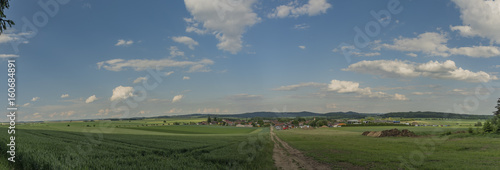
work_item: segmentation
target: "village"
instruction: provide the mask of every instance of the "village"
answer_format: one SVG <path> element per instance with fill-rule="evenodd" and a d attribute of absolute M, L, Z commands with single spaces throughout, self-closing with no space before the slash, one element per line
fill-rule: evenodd
<path fill-rule="evenodd" d="M 272 125 L 276 130 L 285 130 L 299 128 L 338 128 L 348 126 L 418 126 L 446 127 L 451 125 L 431 124 L 421 124 L 415 121 L 410 121 L 414 119 L 405 119 L 405 121 L 397 120 L 392 120 L 391 118 L 385 119 L 378 118 L 368 117 L 364 119 L 339 119 L 315 118 L 317 117 L 307 118 L 298 117 L 294 118 L 286 118 L 268 119 L 256 117 L 248 120 L 246 119 L 237 119 L 221 118 L 217 119 L 215 116 L 212 120 L 209 115 L 206 121 L 195 123 L 191 123 L 191 125 L 213 125 L 224 126 L 247 127 L 268 127 Z M 180 125 L 175 123 L 174 123 L 174 125 Z"/>

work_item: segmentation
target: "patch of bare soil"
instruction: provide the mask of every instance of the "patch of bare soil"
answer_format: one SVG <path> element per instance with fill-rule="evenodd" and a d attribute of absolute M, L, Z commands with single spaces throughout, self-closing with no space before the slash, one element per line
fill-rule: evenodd
<path fill-rule="evenodd" d="M 397 129 L 389 129 L 391 130 L 377 131 L 366 131 L 361 134 L 365 136 L 378 137 L 416 137 L 415 133 L 406 129 L 401 130 L 401 131 Z"/>
<path fill-rule="evenodd" d="M 273 158 L 275 162 L 275 166 L 279 169 L 290 170 L 300 169 L 315 170 L 323 170 L 330 169 L 331 166 L 327 164 L 321 163 L 311 158 L 306 156 L 298 150 L 290 146 L 279 138 L 275 134 L 272 127 L 270 132 L 271 138 L 274 143 Z"/>

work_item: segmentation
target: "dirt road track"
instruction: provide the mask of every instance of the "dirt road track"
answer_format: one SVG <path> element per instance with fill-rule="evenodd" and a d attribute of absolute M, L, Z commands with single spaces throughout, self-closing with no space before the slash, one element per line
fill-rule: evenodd
<path fill-rule="evenodd" d="M 285 142 L 275 135 L 273 126 L 271 126 L 271 133 L 270 131 L 271 138 L 274 144 L 273 154 L 273 158 L 275 162 L 275 166 L 279 169 L 290 170 L 300 169 L 315 170 L 329 170 L 331 166 L 330 165 L 321 163 L 311 158 L 306 156 L 296 149 L 290 146 Z"/>

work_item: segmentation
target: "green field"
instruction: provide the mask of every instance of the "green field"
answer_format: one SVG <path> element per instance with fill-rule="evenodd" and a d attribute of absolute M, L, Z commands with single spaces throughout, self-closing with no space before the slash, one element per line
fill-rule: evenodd
<path fill-rule="evenodd" d="M 154 124 L 153 120 L 141 120 L 139 121 L 129 121 L 75 122 L 53 122 L 30 124 L 22 124 L 17 126 L 16 135 L 16 163 L 8 166 L 17 169 L 270 169 L 274 168 L 272 158 L 272 144 L 269 139 L 269 128 L 247 128 L 187 125 L 183 126 L 141 126 L 146 122 Z M 7 162 L 0 162 L 0 168 L 5 169 Z M 3 135 L 0 142 L 7 143 L 7 138 Z M 5 126 L 1 126 L 0 131 L 7 131 Z M 7 148 L 1 147 L 1 152 L 5 153 Z M 6 160 L 6 154 L 2 154 L 2 160 Z"/>
<path fill-rule="evenodd" d="M 416 127 L 394 127 L 383 126 L 379 127 L 353 127 L 331 128 L 322 128 L 311 130 L 298 129 L 278 131 L 277 135 L 294 147 L 302 151 L 307 155 L 312 157 L 322 162 L 329 163 L 335 168 L 357 168 L 380 169 L 409 169 L 413 168 L 422 169 L 497 169 L 500 165 L 500 136 L 496 135 L 480 135 L 456 134 L 449 136 L 440 135 L 447 131 L 454 131 L 467 130 L 466 128 Z M 376 131 L 389 129 L 394 128 L 405 128 L 425 136 L 415 137 L 391 137 L 379 138 L 364 136 L 360 135 L 364 131 Z"/>
<path fill-rule="evenodd" d="M 176 122 L 188 123 L 202 120 L 185 118 L 183 119 L 154 119 L 114 121 L 107 120 L 87 122 L 79 121 L 27 123 L 17 125 L 16 138 L 16 163 L 12 164 L 6 161 L 7 154 L 1 154 L 0 169 L 168 169 L 275 169 L 273 158 L 273 145 L 269 137 L 269 128 L 240 128 L 229 126 L 184 125 L 167 125 Z M 331 165 L 333 169 L 353 169 L 357 168 L 384 169 L 494 169 L 500 166 L 500 135 L 462 134 L 442 135 L 446 132 L 467 131 L 474 124 L 477 120 L 425 120 L 414 120 L 427 124 L 449 124 L 449 127 L 381 126 L 369 126 L 330 128 L 319 128 L 311 130 L 298 129 L 275 131 L 278 136 L 293 147 L 302 151 L 307 155 L 321 162 Z M 408 129 L 416 133 L 420 137 L 397 137 L 375 138 L 360 135 L 365 131 L 379 131 L 393 128 Z M 2 136 L 0 142 L 7 143 L 7 137 Z M 0 131 L 6 131 L 7 126 L 0 126 Z M 5 153 L 7 148 L 1 147 L 0 151 Z"/>

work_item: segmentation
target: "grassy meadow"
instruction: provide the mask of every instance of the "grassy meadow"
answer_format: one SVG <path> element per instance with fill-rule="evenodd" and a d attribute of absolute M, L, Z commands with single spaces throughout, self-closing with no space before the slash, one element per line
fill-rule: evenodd
<path fill-rule="evenodd" d="M 377 127 L 353 127 L 331 128 L 320 128 L 312 130 L 297 129 L 282 131 L 277 131 L 277 135 L 294 147 L 302 151 L 307 155 L 322 162 L 330 163 L 334 169 L 339 168 L 398 169 L 410 169 L 414 168 L 419 169 L 497 169 L 500 165 L 500 136 L 496 135 L 479 135 L 463 134 L 441 135 L 448 131 L 467 131 L 468 128 L 460 128 L 460 126 L 450 127 L 400 127 L 381 126 Z M 364 136 L 360 135 L 364 131 L 379 131 L 393 128 L 408 129 L 414 132 L 421 137 L 385 137 L 379 138 Z"/>
<path fill-rule="evenodd" d="M 1 154 L 0 169 L 169 169 L 275 169 L 273 158 L 273 145 L 269 137 L 269 128 L 240 128 L 227 126 L 179 125 L 167 125 L 175 122 L 184 123 L 203 121 L 197 118 L 185 118 L 181 119 L 154 119 L 111 121 L 107 120 L 90 122 L 76 121 L 33 123 L 17 124 L 16 137 L 16 163 L 12 164 L 6 161 L 6 154 Z M 298 129 L 275 131 L 278 136 L 295 148 L 302 151 L 307 155 L 321 162 L 330 164 L 333 169 L 353 169 L 358 168 L 381 169 L 495 169 L 500 166 L 500 136 L 491 134 L 487 135 L 463 133 L 459 134 L 443 135 L 447 132 L 467 131 L 474 124 L 479 120 L 432 120 L 420 119 L 415 121 L 424 124 L 451 125 L 447 127 L 383 126 L 367 126 L 332 128 Z M 416 133 L 420 137 L 390 137 L 378 138 L 362 136 L 361 132 L 386 130 L 391 128 L 408 129 Z M 0 142 L 7 143 L 7 137 L 2 136 Z M 7 126 L 3 125 L 0 130 L 6 131 Z M 5 153 L 7 149 L 2 147 L 0 151 Z"/>
<path fill-rule="evenodd" d="M 211 126 L 184 125 L 172 126 L 152 126 L 152 124 L 163 124 L 163 120 L 138 120 L 130 121 L 121 121 L 71 122 L 54 122 L 23 124 L 17 125 L 16 136 L 16 164 L 7 166 L 7 162 L 0 162 L 0 168 L 5 167 L 19 169 L 273 169 L 272 152 L 272 144 L 269 139 L 269 128 L 246 128 Z M 0 142 L 7 143 L 7 137 L 0 138 Z M 7 126 L 1 126 L 0 131 L 6 131 Z M 1 151 L 5 153 L 7 148 L 1 147 Z M 2 160 L 6 160 L 6 154 L 2 154 Z M 179 122 L 179 120 L 168 120 L 172 122 Z M 142 124 L 150 124 L 143 127 Z M 185 120 L 190 122 L 195 120 Z"/>

